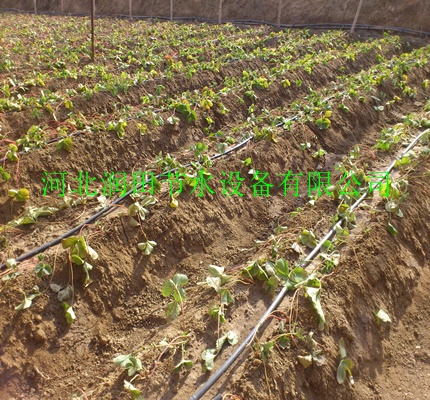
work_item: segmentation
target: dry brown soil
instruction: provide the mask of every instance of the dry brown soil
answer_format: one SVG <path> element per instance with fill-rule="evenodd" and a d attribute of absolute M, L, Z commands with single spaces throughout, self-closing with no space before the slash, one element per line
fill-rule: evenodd
<path fill-rule="evenodd" d="M 324 195 L 311 207 L 306 195 L 285 197 L 278 187 L 268 198 L 255 198 L 248 189 L 243 197 L 225 197 L 218 186 L 216 193 L 201 198 L 188 194 L 180 195 L 178 209 L 169 208 L 167 195 L 161 196 L 143 223 L 143 230 L 130 227 L 124 219 L 113 213 L 85 229 L 86 238 L 99 255 L 91 275 L 91 284 L 85 287 L 82 269 L 71 268 L 64 250 L 56 246 L 46 252 L 49 262 L 55 266 L 54 282 L 61 285 L 74 284 L 74 308 L 77 318 L 74 324 L 68 325 L 54 293 L 49 288 L 50 278 L 37 279 L 32 272 L 34 259 L 0 298 L 0 399 L 7 399 L 97 399 L 127 399 L 122 382 L 129 377 L 111 362 L 115 355 L 140 351 L 143 368 L 132 383 L 145 393 L 147 399 L 188 399 L 211 375 L 201 371 L 200 356 L 203 349 L 215 346 L 217 322 L 206 313 L 215 300 L 214 292 L 196 284 L 205 280 L 209 263 L 224 266 L 231 273 L 266 254 L 271 246 L 269 238 L 276 226 L 286 226 L 279 254 L 293 264 L 300 256 L 290 248 L 303 228 L 312 230 L 319 239 L 331 228 L 337 204 Z M 311 330 L 325 356 L 325 364 L 304 369 L 296 357 L 308 352 L 302 340 L 292 340 L 290 349 L 273 348 L 266 365 L 251 347 L 205 397 L 223 393 L 227 399 L 425 399 L 430 397 L 430 221 L 429 158 L 424 158 L 408 175 L 410 196 L 401 207 L 405 217 L 392 220 L 400 233 L 395 238 L 385 229 L 389 218 L 381 199 L 358 211 L 358 225 L 340 251 L 342 260 L 333 274 L 323 280 L 322 306 L 330 318 L 329 331 L 316 331 L 317 320 L 309 300 L 301 294 L 296 305 L 291 294 L 283 301 L 278 316 L 287 325 L 294 322 L 308 334 Z M 255 168 L 270 172 L 271 177 L 289 170 L 296 171 L 333 170 L 334 164 L 358 144 L 361 149 L 359 162 L 372 171 L 388 166 L 395 155 L 371 150 L 382 129 L 400 122 L 403 115 L 421 111 L 430 94 L 420 84 L 430 76 L 429 66 L 409 72 L 409 83 L 418 90 L 415 98 L 406 98 L 381 112 L 376 111 L 371 97 L 367 96 L 365 102 L 347 101 L 350 113 L 334 110 L 332 128 L 321 132 L 313 123 L 299 124 L 277 136 L 277 144 L 266 141 L 252 142 L 238 152 L 215 162 L 211 170 L 215 181 L 220 181 L 222 171 L 240 171 L 249 185 L 248 168 L 241 162 L 251 156 Z M 108 140 L 106 132 L 76 138 L 73 153 L 60 152 L 51 146 L 22 157 L 20 161 L 20 181 L 34 192 L 40 191 L 43 170 L 132 171 L 136 166 L 142 168 L 161 150 L 187 158 L 187 148 L 199 138 L 203 125 L 192 126 L 181 120 L 180 129 L 171 127 L 153 128 L 150 135 L 141 136 L 132 121 L 124 141 Z M 92 203 L 41 220 L 38 224 L 9 232 L 9 243 L 1 258 L 15 257 L 49 241 L 90 215 L 94 207 Z M 228 308 L 226 325 L 244 339 L 273 299 L 258 282 L 243 281 L 232 288 L 236 303 Z M 167 302 L 160 292 L 163 283 L 177 273 L 186 273 L 189 279 L 183 317 L 167 323 L 164 311 Z M 367 54 L 346 65 L 337 60 L 314 71 L 311 78 L 304 73 L 290 77 L 292 83 L 300 76 L 316 89 L 323 87 L 340 75 L 340 67 L 352 74 L 375 63 L 375 54 Z M 210 72 L 196 74 L 192 79 L 180 78 L 163 82 L 169 94 L 202 87 L 227 75 L 242 74 L 243 64 L 227 66 L 217 74 Z M 277 108 L 306 95 L 305 85 L 287 92 L 278 84 L 265 91 L 258 91 L 259 107 Z M 180 359 L 180 347 L 173 347 L 164 353 L 157 345 L 164 339 L 171 340 L 185 332 L 189 335 L 185 355 L 195 363 L 191 370 L 172 375 L 172 368 Z M 337 344 L 342 337 L 345 341 L 348 355 L 353 361 L 354 385 L 337 383 L 335 376 L 339 360 Z M 245 116 L 248 108 L 227 97 L 224 104 L 231 110 L 227 116 L 214 115 L 220 127 L 226 129 Z M 90 101 L 74 104 L 87 114 L 110 107 L 112 95 L 100 93 Z M 9 201 L 6 191 L 2 190 L 0 223 L 6 223 L 20 214 L 22 207 Z M 30 309 L 18 313 L 13 309 L 22 299 L 21 289 L 28 292 L 37 282 L 42 292 Z M 3 126 L 25 129 L 32 125 L 31 116 L 24 114 L 2 117 Z M 143 94 L 154 92 L 159 82 L 134 88 L 121 100 L 136 103 Z M 391 328 L 383 330 L 375 323 L 374 312 L 382 307 L 392 318 Z M 324 148 L 328 154 L 320 160 L 299 149 L 300 143 L 313 142 L 313 149 Z M 276 334 L 281 321 L 273 319 L 264 328 L 260 340 L 267 341 Z M 150 257 L 145 256 L 136 247 L 145 237 L 158 243 Z M 377 88 L 390 99 L 402 93 L 388 84 Z M 233 347 L 226 347 L 216 360 L 215 369 L 231 354 Z M 290 319 L 291 307 L 297 311 L 297 318 Z M 290 214 L 299 207 L 303 209 L 297 216 Z M 402 50 L 389 49 L 389 57 Z M 35 205 L 47 200 L 33 199 Z"/>

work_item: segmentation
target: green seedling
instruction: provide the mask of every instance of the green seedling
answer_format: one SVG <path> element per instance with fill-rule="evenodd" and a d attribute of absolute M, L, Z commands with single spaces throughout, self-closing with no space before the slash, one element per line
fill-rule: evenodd
<path fill-rule="evenodd" d="M 167 298 L 172 297 L 172 301 L 168 303 L 166 310 L 166 316 L 168 320 L 172 320 L 176 318 L 181 312 L 181 309 L 183 314 L 183 304 L 185 300 L 186 296 L 185 290 L 183 288 L 188 282 L 188 277 L 183 274 L 175 274 L 173 278 L 166 281 L 162 289 L 162 295 Z"/>
<path fill-rule="evenodd" d="M 315 152 L 312 156 L 313 158 L 317 158 L 322 157 L 326 154 L 328 153 L 323 149 L 319 149 L 319 150 Z"/>
<path fill-rule="evenodd" d="M 193 365 L 193 361 L 185 358 L 185 352 L 186 354 L 185 346 L 186 342 L 184 340 L 181 344 L 181 359 L 179 363 L 173 368 L 173 373 L 179 373 L 183 368 L 188 369 L 190 369 Z"/>
<path fill-rule="evenodd" d="M 137 246 L 139 250 L 143 251 L 145 255 L 149 255 L 157 244 L 155 241 L 151 241 L 147 240 L 146 242 L 139 243 Z"/>
<path fill-rule="evenodd" d="M 42 278 L 42 277 L 47 275 L 51 275 L 52 271 L 52 269 L 50 265 L 43 262 L 44 258 L 44 254 L 39 254 L 38 257 L 39 262 L 36 266 L 34 270 L 37 277 Z"/>
<path fill-rule="evenodd" d="M 56 148 L 59 150 L 64 150 L 68 152 L 71 152 L 72 150 L 73 142 L 71 137 L 67 137 L 62 139 L 57 143 Z"/>
<path fill-rule="evenodd" d="M 127 354 L 129 355 L 120 355 L 114 358 L 113 361 L 115 364 L 127 370 L 128 374 L 128 376 L 132 376 L 137 372 L 141 370 L 142 370 L 142 364 L 139 358 L 136 357 L 131 354 Z"/>
<path fill-rule="evenodd" d="M 84 236 L 76 237 L 78 236 L 72 236 L 62 240 L 62 247 L 69 250 L 70 259 L 74 265 L 82 266 L 85 273 L 85 284 L 87 285 L 89 281 L 89 271 L 93 269 L 93 266 L 87 261 L 92 260 L 97 260 L 98 256 L 97 252 L 88 245 L 85 240 Z"/>
<path fill-rule="evenodd" d="M 29 190 L 25 188 L 22 188 L 18 190 L 14 189 L 10 189 L 8 192 L 9 197 L 13 198 L 16 201 L 20 202 L 24 202 L 30 199 L 30 194 Z"/>

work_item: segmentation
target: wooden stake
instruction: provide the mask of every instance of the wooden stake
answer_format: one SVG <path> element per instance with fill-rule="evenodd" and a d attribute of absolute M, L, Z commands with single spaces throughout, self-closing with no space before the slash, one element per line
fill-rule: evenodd
<path fill-rule="evenodd" d="M 133 18 L 132 13 L 132 0 L 129 0 L 129 18 L 131 19 Z"/>
<path fill-rule="evenodd" d="M 170 0 L 170 21 L 173 21 L 173 0 Z"/>
<path fill-rule="evenodd" d="M 64 14 L 64 0 L 61 0 L 60 9 L 61 13 Z"/>
<path fill-rule="evenodd" d="M 37 14 L 37 0 L 33 0 L 34 6 L 34 13 Z"/>
<path fill-rule="evenodd" d="M 351 28 L 350 35 L 354 34 L 355 27 L 358 20 L 359 15 L 363 4 L 364 2 L 364 0 L 360 0 L 357 11 L 356 12 L 354 20 Z"/>
<path fill-rule="evenodd" d="M 283 0 L 279 0 L 278 4 L 278 8 L 277 23 L 277 27 L 280 28 L 281 22 L 282 4 L 283 6 L 282 1 Z"/>
<path fill-rule="evenodd" d="M 218 24 L 221 24 L 222 22 L 222 12 L 223 0 L 219 0 L 219 5 L 218 20 Z"/>
<path fill-rule="evenodd" d="M 90 0 L 91 2 L 91 31 L 92 49 L 92 60 L 94 63 L 95 59 L 95 47 L 94 28 L 94 24 L 95 6 L 95 0 Z"/>

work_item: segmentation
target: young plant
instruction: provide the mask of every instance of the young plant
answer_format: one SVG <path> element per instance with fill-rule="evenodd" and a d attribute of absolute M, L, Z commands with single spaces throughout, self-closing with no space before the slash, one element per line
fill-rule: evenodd
<path fill-rule="evenodd" d="M 89 263 L 89 260 L 93 261 L 98 259 L 98 255 L 96 251 L 89 246 L 86 242 L 84 236 L 76 237 L 78 236 L 72 236 L 62 240 L 62 247 L 65 249 L 69 249 L 70 253 L 70 259 L 73 264 L 77 265 L 82 267 L 85 273 L 85 284 L 88 284 L 89 280 L 89 271 L 93 269 L 93 265 Z"/>
<path fill-rule="evenodd" d="M 238 344 L 238 336 L 234 331 L 229 330 L 229 331 L 217 339 L 215 348 L 206 349 L 202 352 L 201 357 L 203 361 L 203 372 L 210 371 L 214 368 L 214 361 L 216 357 L 220 352 L 225 343 L 227 342 L 232 346 Z"/>
<path fill-rule="evenodd" d="M 128 376 L 132 376 L 137 372 L 141 370 L 142 370 L 142 364 L 140 359 L 135 356 L 131 354 L 123 355 L 121 354 L 113 359 L 113 362 L 117 365 L 127 370 Z"/>
<path fill-rule="evenodd" d="M 183 313 L 183 304 L 185 300 L 186 296 L 185 290 L 183 288 L 188 282 L 188 277 L 183 274 L 175 274 L 173 278 L 166 281 L 162 289 L 162 295 L 167 298 L 171 297 L 172 300 L 168 303 L 166 310 L 166 316 L 168 320 L 172 320 L 176 318 L 179 314 Z"/>
<path fill-rule="evenodd" d="M 313 332 L 310 332 L 306 337 L 305 342 L 306 346 L 310 353 L 304 356 L 299 355 L 298 360 L 302 365 L 305 369 L 311 365 L 315 365 L 320 366 L 325 364 L 325 358 L 322 354 L 322 350 L 317 348 L 318 344 L 313 338 Z"/>
<path fill-rule="evenodd" d="M 51 275 L 52 271 L 52 269 L 50 265 L 43 262 L 44 258 L 44 254 L 39 254 L 38 257 L 39 262 L 36 266 L 34 270 L 34 273 L 35 271 L 37 277 L 41 278 L 44 276 Z"/>
<path fill-rule="evenodd" d="M 38 286 L 34 286 L 31 294 L 27 295 L 26 294 L 25 292 L 21 291 L 24 296 L 24 298 L 22 302 L 17 306 L 15 308 L 16 311 L 23 310 L 29 308 L 32 304 L 32 302 L 35 298 L 39 296 L 40 294 Z"/>
<path fill-rule="evenodd" d="M 8 192 L 9 197 L 10 197 L 16 201 L 20 202 L 24 202 L 30 199 L 30 194 L 29 190 L 25 188 L 22 188 L 18 190 L 16 189 L 10 189 Z"/>

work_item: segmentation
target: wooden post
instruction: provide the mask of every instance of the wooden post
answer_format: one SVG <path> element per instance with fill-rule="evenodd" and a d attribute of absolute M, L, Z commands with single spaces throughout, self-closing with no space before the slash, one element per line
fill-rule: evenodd
<path fill-rule="evenodd" d="M 350 35 L 354 34 L 355 27 L 361 10 L 364 0 L 360 0 L 357 11 L 355 15 L 355 17 L 351 28 Z"/>
<path fill-rule="evenodd" d="M 278 8 L 277 23 L 277 27 L 280 28 L 281 22 L 282 5 L 282 0 L 279 0 L 278 4 Z"/>
<path fill-rule="evenodd" d="M 91 2 L 91 31 L 92 49 L 92 60 L 94 63 L 95 59 L 95 47 L 94 28 L 94 24 L 95 6 L 95 0 L 90 0 Z"/>
<path fill-rule="evenodd" d="M 173 21 L 173 0 L 170 0 L 170 21 Z"/>
<path fill-rule="evenodd" d="M 219 5 L 218 20 L 218 24 L 221 24 L 222 22 L 222 12 L 223 0 L 219 0 Z"/>
<path fill-rule="evenodd" d="M 33 0 L 34 6 L 34 13 L 37 14 L 37 0 Z"/>
<path fill-rule="evenodd" d="M 132 13 L 132 0 L 129 0 L 129 18 L 131 19 L 133 18 Z"/>
<path fill-rule="evenodd" d="M 60 5 L 60 11 L 63 15 L 64 13 L 64 0 L 61 0 Z"/>

